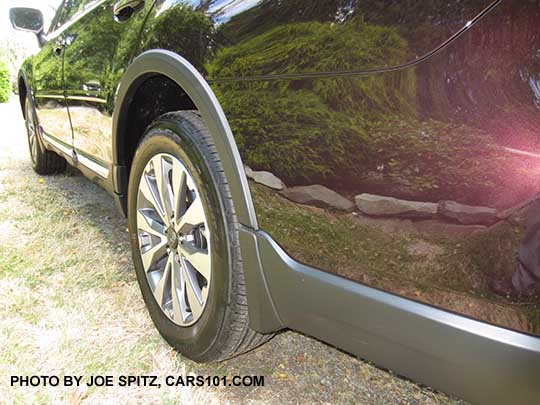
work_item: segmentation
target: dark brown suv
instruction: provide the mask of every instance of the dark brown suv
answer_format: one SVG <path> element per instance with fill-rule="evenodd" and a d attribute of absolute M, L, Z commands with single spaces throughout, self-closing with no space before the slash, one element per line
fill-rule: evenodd
<path fill-rule="evenodd" d="M 166 340 L 180 352 L 196 361 L 219 361 L 254 348 L 281 329 L 291 328 L 321 339 L 399 373 L 470 400 L 485 403 L 538 403 L 540 399 L 540 201 L 540 2 L 527 0 L 431 0 L 64 0 L 48 30 L 38 9 L 11 8 L 11 19 L 15 28 L 35 32 L 42 50 L 24 63 L 19 80 L 20 101 L 27 125 L 32 164 L 39 174 L 60 173 L 69 163 L 106 189 L 128 219 L 134 264 L 142 294 L 155 325 Z"/>

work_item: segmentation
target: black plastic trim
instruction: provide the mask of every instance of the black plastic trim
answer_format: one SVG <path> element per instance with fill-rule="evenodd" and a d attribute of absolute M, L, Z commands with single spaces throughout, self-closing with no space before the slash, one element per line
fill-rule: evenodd
<path fill-rule="evenodd" d="M 239 236 L 246 285 L 248 306 L 249 310 L 250 327 L 254 330 L 261 333 L 272 333 L 284 328 L 283 323 L 279 317 L 269 290 L 260 259 L 260 255 L 258 250 L 257 237 L 253 230 L 241 226 Z"/>
<path fill-rule="evenodd" d="M 128 68 L 122 80 L 117 94 L 113 119 L 113 164 L 118 167 L 127 164 L 118 157 L 118 145 L 126 131 L 129 107 L 138 88 L 145 80 L 154 75 L 162 75 L 176 82 L 192 100 L 200 113 L 213 139 L 224 167 L 225 172 L 230 188 L 239 222 L 252 228 L 257 229 L 257 222 L 255 212 L 243 166 L 232 132 L 224 113 L 215 95 L 209 85 L 201 75 L 187 60 L 172 52 L 164 50 L 150 50 L 138 56 Z M 126 192 L 127 184 L 122 183 L 116 178 L 113 183 L 118 185 L 117 194 L 122 195 Z"/>
<path fill-rule="evenodd" d="M 257 238 L 265 276 L 279 315 L 285 326 L 318 338 L 377 364 L 417 381 L 476 403 L 497 404 L 537 404 L 540 397 L 540 339 L 475 320 L 378 290 L 302 264 L 290 258 L 268 234 L 258 230 Z"/>

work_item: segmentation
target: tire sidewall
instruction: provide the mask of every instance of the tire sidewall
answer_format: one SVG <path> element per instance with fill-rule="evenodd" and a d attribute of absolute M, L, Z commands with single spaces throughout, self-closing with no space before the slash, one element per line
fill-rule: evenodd
<path fill-rule="evenodd" d="M 226 221 L 224 214 L 224 206 L 215 177 L 206 158 L 192 138 L 192 129 L 187 122 L 171 122 L 163 120 L 155 123 L 148 129 L 135 155 L 131 170 L 128 191 L 128 221 L 133 261 L 143 297 L 153 321 L 161 334 L 171 345 L 188 357 L 197 360 L 202 360 L 211 349 L 224 321 L 229 300 L 230 288 L 230 260 Z M 179 159 L 189 171 L 197 186 L 204 207 L 210 233 L 211 261 L 212 271 L 208 299 L 202 315 L 193 325 L 185 327 L 177 325 L 165 315 L 156 301 L 147 280 L 140 253 L 136 221 L 136 214 L 138 187 L 143 172 L 149 160 L 159 153 L 168 153 Z"/>

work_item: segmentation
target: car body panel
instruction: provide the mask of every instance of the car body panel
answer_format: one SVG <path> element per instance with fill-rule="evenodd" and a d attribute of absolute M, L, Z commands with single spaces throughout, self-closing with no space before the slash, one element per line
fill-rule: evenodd
<path fill-rule="evenodd" d="M 320 1 L 290 0 L 286 1 L 268 0 L 218 0 L 173 0 L 169 1 L 157 0 L 153 18 L 149 20 L 147 42 L 143 39 L 143 47 L 154 48 L 163 47 L 185 57 L 211 79 L 258 79 L 262 77 L 304 76 L 396 68 L 421 59 L 438 48 L 496 1 L 490 0 L 472 0 L 456 3 L 434 0 L 429 6 L 419 1 L 354 1 L 342 0 Z M 368 52 L 371 46 L 389 51 L 383 56 L 380 52 Z M 175 27 L 174 33 L 170 32 L 171 22 L 178 22 L 181 27 Z M 357 38 L 367 38 L 360 48 L 356 44 Z M 335 58 L 342 50 L 346 51 L 340 60 Z"/>
<path fill-rule="evenodd" d="M 114 97 L 120 78 L 134 57 L 138 46 L 139 34 L 144 22 L 146 14 L 142 11 L 122 25 L 114 20 L 111 2 L 102 0 L 94 3 L 90 2 L 91 9 L 63 30 L 63 36 L 67 42 L 64 55 L 64 72 L 66 97 L 74 134 L 74 147 L 77 153 L 85 156 L 101 167 L 100 173 L 102 177 L 107 178 L 113 164 L 112 113 L 114 109 Z"/>
<path fill-rule="evenodd" d="M 538 5 L 509 0 L 501 2 L 468 2 L 443 6 L 436 1 L 415 14 L 413 4 L 396 6 L 383 18 L 377 1 L 367 11 L 354 2 L 344 18 L 342 2 L 288 2 L 220 3 L 205 2 L 199 10 L 179 1 L 156 2 L 141 39 L 141 50 L 166 47 L 181 55 L 206 74 L 231 124 L 243 161 L 253 169 L 267 171 L 281 178 L 289 187 L 321 185 L 338 201 L 348 201 L 352 214 L 331 206 L 324 201 L 296 205 L 277 193 L 253 184 L 252 189 L 262 229 L 268 231 L 292 257 L 306 264 L 381 289 L 509 328 L 535 334 L 539 330 L 537 302 L 507 300 L 492 293 L 489 286 L 495 278 L 511 277 L 516 266 L 515 255 L 523 238 L 526 219 L 524 213 L 536 198 L 540 184 L 535 167 L 539 155 L 535 153 L 538 124 L 536 46 L 538 39 L 534 29 Z M 355 197 L 378 200 L 364 202 L 364 211 L 354 206 Z M 257 26 L 263 15 L 268 17 L 268 25 Z M 174 20 L 183 28 L 171 31 Z M 360 57 L 372 48 L 369 59 Z M 314 49 L 304 50 L 310 40 Z M 423 18 L 432 24 L 419 24 Z"/>
<path fill-rule="evenodd" d="M 413 379 L 480 404 L 532 404 L 537 402 L 539 391 L 537 377 L 540 370 L 540 342 L 538 338 L 507 330 L 377 290 L 329 273 L 316 270 L 291 259 L 267 233 L 255 232 L 269 288 L 283 323 L 310 336 L 314 336 L 365 359 Z"/>
<path fill-rule="evenodd" d="M 251 55 L 247 44 L 260 44 L 262 34 L 218 51 L 213 61 L 206 64 L 214 88 L 230 122 L 245 163 L 253 169 L 271 172 L 291 187 L 282 194 L 257 185 L 252 186 L 259 223 L 295 260 L 364 284 L 508 328 L 534 334 L 540 331 L 538 299 L 510 299 L 493 294 L 489 285 L 498 278 L 510 279 L 518 266 L 515 257 L 524 239 L 528 209 L 537 199 L 540 183 L 536 140 L 540 126 L 536 88 L 539 73 L 535 51 L 539 40 L 535 25 L 539 6 L 510 0 L 502 2 L 473 23 L 463 22 L 467 30 L 420 63 L 360 74 L 283 77 L 265 77 L 277 62 L 265 60 L 265 54 L 294 39 L 267 41 Z M 329 48 L 336 59 L 349 57 L 350 49 Z M 331 203 L 316 195 L 323 185 Z M 382 54 L 393 54 L 394 41 L 387 51 L 379 49 Z M 286 66 L 295 65 L 295 59 L 287 59 Z M 300 62 L 308 64 L 309 51 Z M 374 24 L 369 32 L 382 29 Z M 303 187 L 316 187 L 308 193 Z M 383 39 L 389 33 L 380 30 Z"/>
<path fill-rule="evenodd" d="M 34 57 L 33 62 L 34 81 L 32 88 L 37 115 L 44 132 L 50 136 L 52 136 L 69 148 L 72 144 L 73 140 L 71 127 L 64 95 L 63 72 L 63 58 L 59 50 L 61 50 L 60 37 L 54 37 L 42 48 L 39 54 Z"/>
<path fill-rule="evenodd" d="M 251 327 L 265 333 L 288 327 L 319 338 L 417 380 L 474 401 L 490 403 L 530 403 L 540 392 L 535 380 L 540 363 L 540 302 L 509 299 L 492 294 L 488 284 L 498 277 L 510 277 L 516 268 L 515 254 L 521 248 L 528 225 L 527 214 L 536 203 L 539 189 L 540 31 L 537 26 L 540 8 L 537 2 L 476 0 L 427 2 L 383 0 L 358 1 L 256 0 L 151 0 L 129 21 L 120 23 L 113 18 L 113 1 L 100 1 L 50 36 L 50 41 L 33 60 L 34 77 L 30 85 L 46 135 L 45 143 L 113 194 L 123 208 L 130 162 L 129 112 L 137 91 L 146 80 L 160 75 L 183 90 L 206 122 L 224 166 L 241 229 Z M 52 42 L 57 36 L 67 42 L 63 55 L 65 88 L 58 93 L 38 63 L 47 63 Z M 58 108 L 73 124 L 73 134 L 49 134 L 44 96 L 55 96 L 67 104 Z M 278 176 L 289 187 L 281 192 L 247 180 L 243 165 Z M 160 98 L 146 106 L 161 112 Z"/>
<path fill-rule="evenodd" d="M 269 171 L 281 178 L 289 187 L 321 184 L 353 203 L 359 197 L 362 206 L 349 213 L 339 208 L 321 209 L 325 202 L 293 203 L 294 195 L 274 193 L 261 186 L 252 186 L 260 227 L 271 234 L 291 256 L 304 263 L 374 287 L 512 329 L 534 334 L 540 332 L 538 299 L 509 299 L 495 295 L 489 285 L 496 278 L 511 278 L 517 266 L 516 255 L 522 245 L 527 221 L 527 211 L 536 201 L 540 184 L 537 140 L 540 123 L 534 84 L 540 77 L 535 54 L 539 36 L 533 28 L 539 10 L 535 4 L 530 11 L 520 2 L 506 1 L 460 37 L 423 63 L 411 68 L 356 77 L 304 79 L 263 84 L 230 82 L 216 85 L 244 155 L 244 162 L 255 169 Z M 511 21 L 523 28 L 522 37 L 516 41 L 516 28 Z M 509 47 L 513 47 L 513 58 L 504 57 Z M 310 120 L 307 112 L 315 110 L 317 119 Z M 332 88 L 327 99 L 321 93 Z"/>
<path fill-rule="evenodd" d="M 144 19 L 152 5 L 149 1 L 146 10 L 140 10 L 128 24 L 120 24 L 114 21 L 112 2 L 108 0 L 87 0 L 72 4 L 77 10 L 69 20 L 65 15 L 69 9 L 65 0 L 59 7 L 46 37 L 47 42 L 40 52 L 29 59 L 23 67 L 26 76 L 32 78 L 28 85 L 38 112 L 44 103 L 39 96 L 42 87 L 58 87 L 58 81 L 67 77 L 70 84 L 53 93 L 57 108 L 52 112 L 44 111 L 52 117 L 50 122 L 63 128 L 64 132 L 56 130 L 46 131 L 47 119 L 42 110 L 38 115 L 39 124 L 44 130 L 42 134 L 42 143 L 48 148 L 62 155 L 72 165 L 77 167 L 87 177 L 101 186 L 114 197 L 115 176 L 119 173 L 112 167 L 112 121 L 115 93 L 123 73 L 136 55 L 138 44 L 138 36 L 143 25 Z M 100 49 L 104 46 L 105 50 L 92 54 L 99 59 L 106 53 L 111 56 L 107 61 L 100 60 L 98 73 L 92 69 L 97 67 L 92 62 L 92 56 L 80 42 L 90 43 L 96 39 L 96 49 Z M 79 36 L 81 25 L 85 25 L 90 34 Z M 33 81 L 33 73 L 40 64 L 44 73 L 39 70 L 37 79 Z M 98 76 L 109 86 L 100 89 L 101 83 L 93 78 Z M 101 12 L 102 20 L 93 20 L 94 13 Z M 49 97 L 45 98 L 48 107 L 52 106 Z M 119 48 L 110 52 L 111 44 Z M 55 53 L 56 60 L 50 57 L 51 52 Z"/>

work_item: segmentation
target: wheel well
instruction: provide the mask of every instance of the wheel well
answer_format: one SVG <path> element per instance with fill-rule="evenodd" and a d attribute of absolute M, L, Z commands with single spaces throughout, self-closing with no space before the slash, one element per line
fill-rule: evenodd
<path fill-rule="evenodd" d="M 124 180 L 125 184 L 119 184 L 121 190 L 127 190 L 127 182 L 129 178 L 129 173 L 135 152 L 147 128 L 153 121 L 164 113 L 183 110 L 195 110 L 197 109 L 194 103 L 184 90 L 174 81 L 167 77 L 162 75 L 150 75 L 139 81 L 126 113 L 122 120 L 126 124 L 122 125 L 123 131 L 117 134 L 116 141 L 116 151 L 118 164 L 126 167 L 127 171 L 127 175 Z"/>
<path fill-rule="evenodd" d="M 18 87 L 19 99 L 23 116 L 26 120 L 25 111 L 25 101 L 27 94 L 27 87 L 24 79 L 21 77 L 18 82 Z"/>

